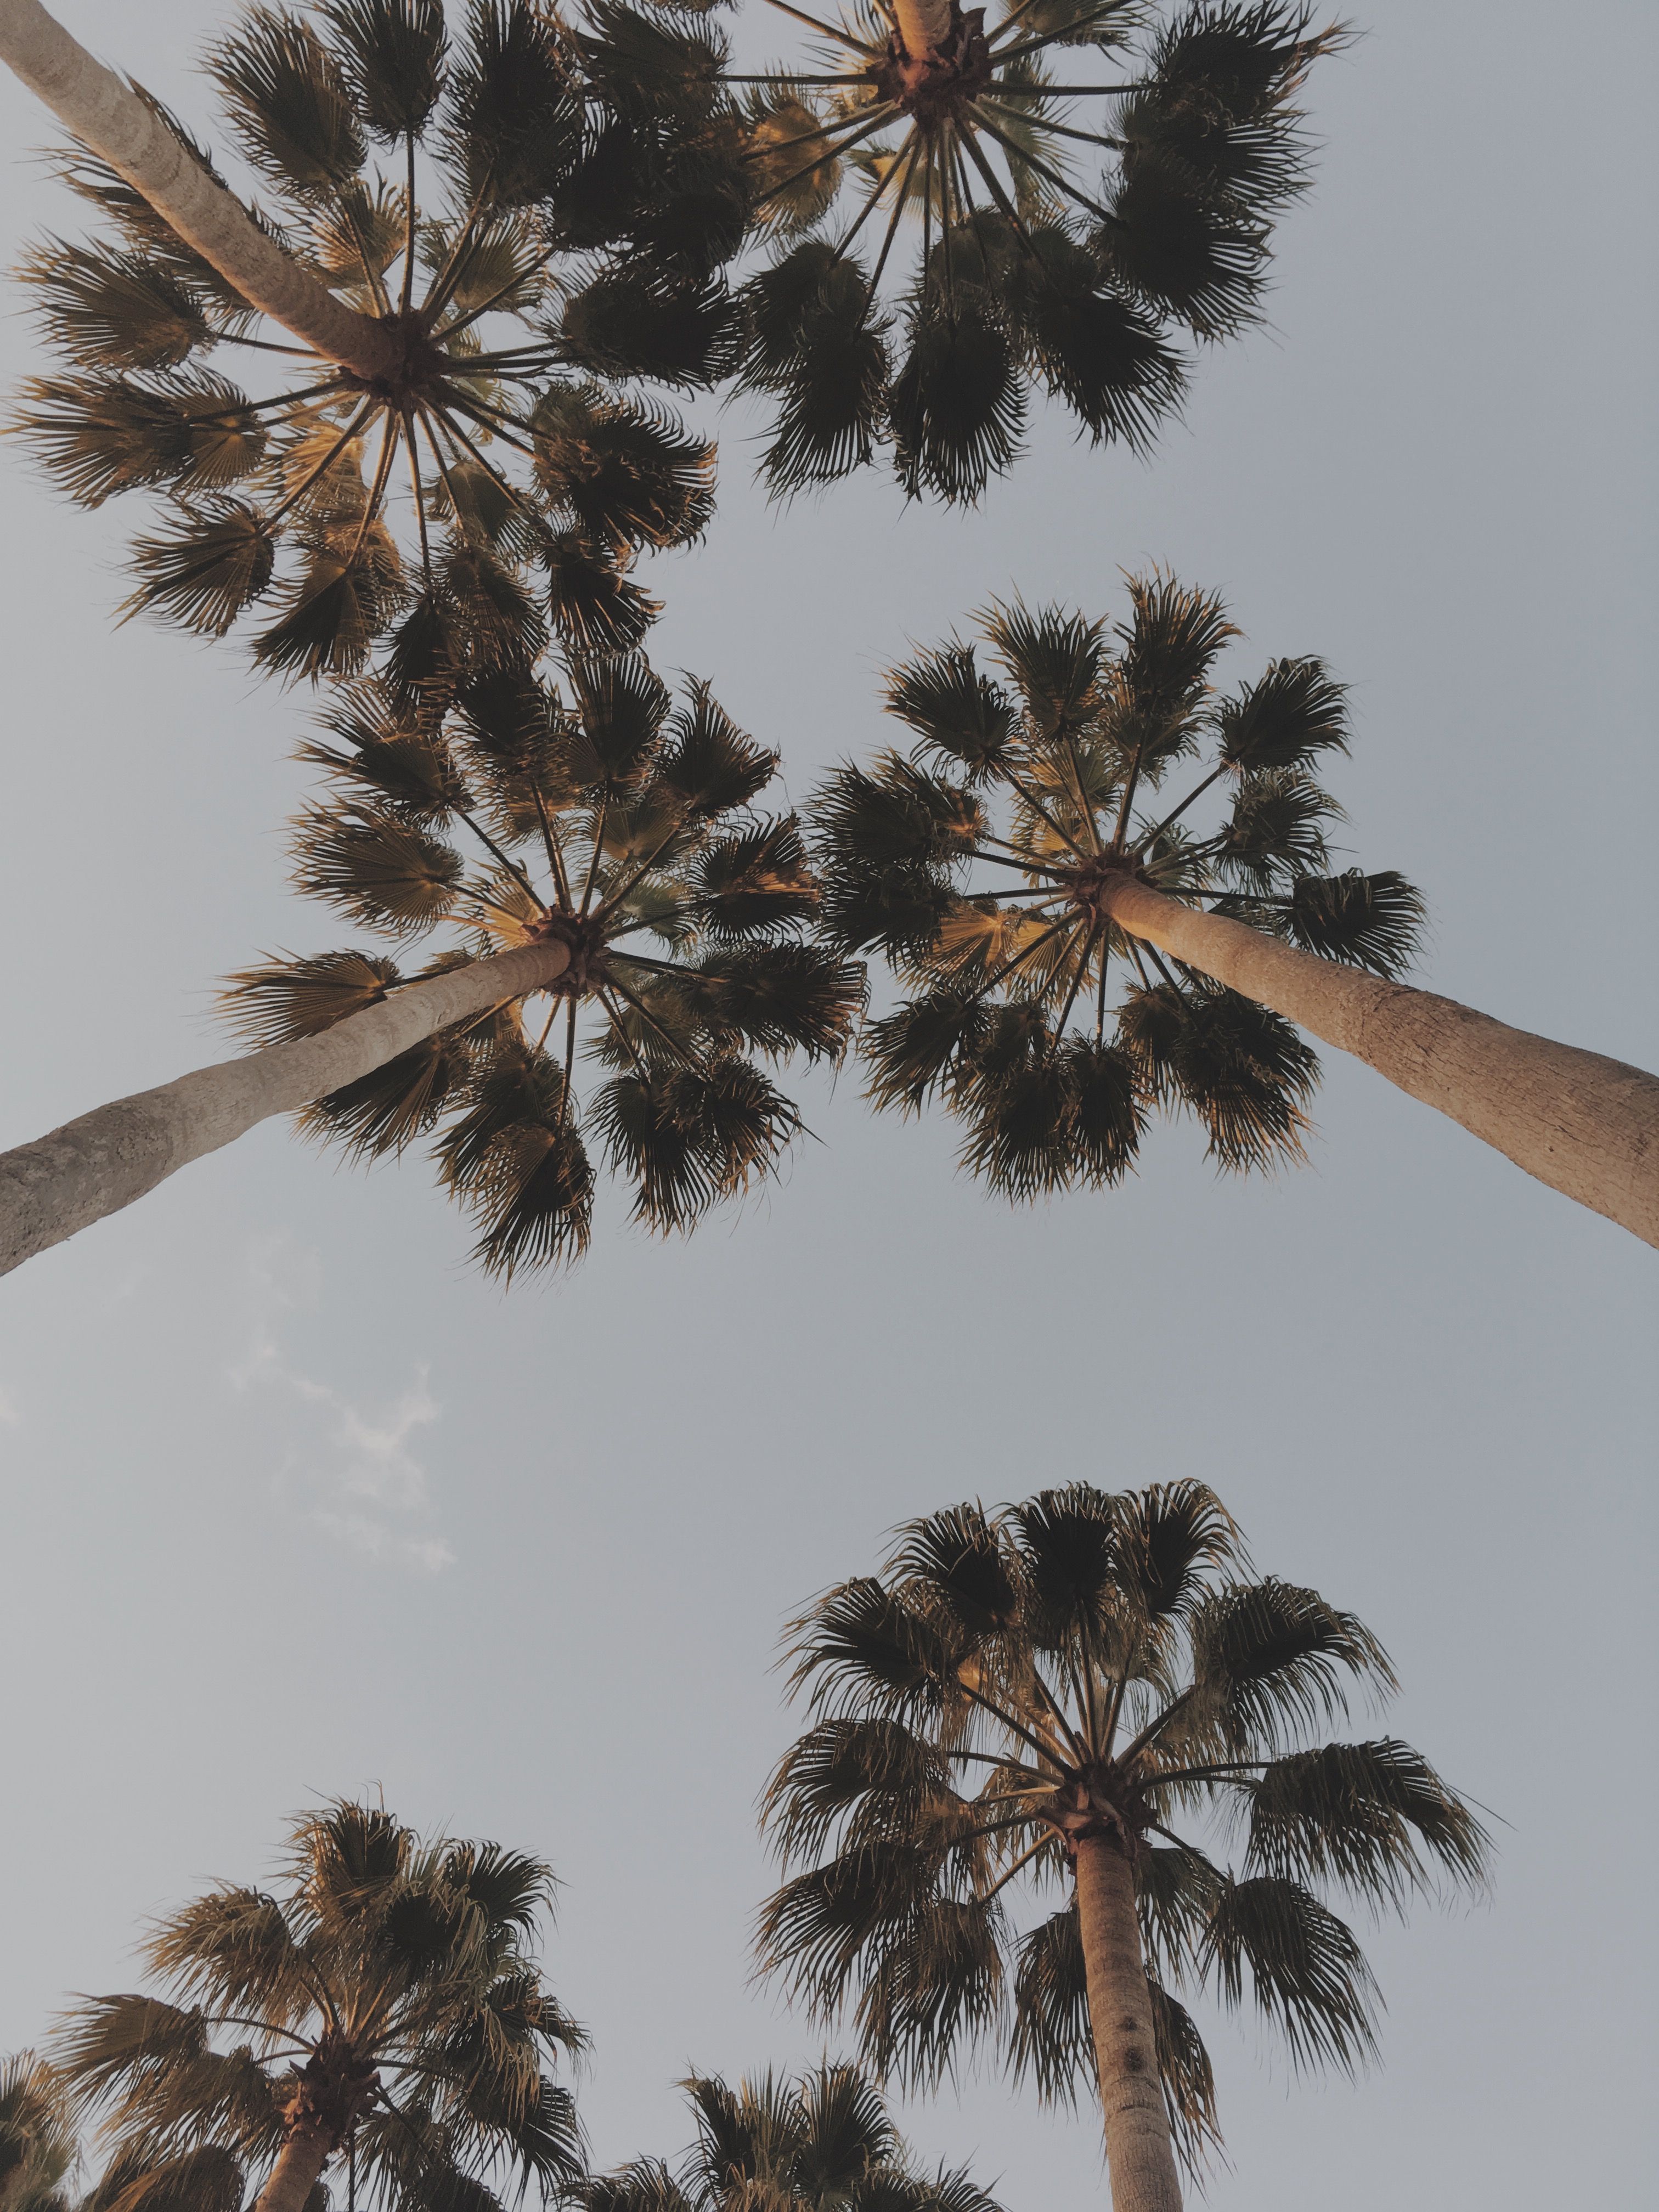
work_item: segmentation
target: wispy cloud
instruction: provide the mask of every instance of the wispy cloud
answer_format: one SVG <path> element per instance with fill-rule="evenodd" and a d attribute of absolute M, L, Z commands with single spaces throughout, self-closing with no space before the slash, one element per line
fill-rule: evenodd
<path fill-rule="evenodd" d="M 432 1395 L 425 1365 L 417 1365 L 407 1387 L 390 1403 L 378 1408 L 350 1397 L 331 1383 L 303 1371 L 289 1357 L 284 1340 L 284 1318 L 317 1304 L 322 1286 L 319 1256 L 282 1237 L 262 1240 L 250 1255 L 248 1272 L 252 1315 L 246 1352 L 228 1370 L 228 1380 L 237 1391 L 274 1391 L 288 1400 L 313 1432 L 302 1441 L 290 1442 L 280 1470 L 283 1488 L 309 1497 L 311 1522 L 349 1547 L 377 1560 L 427 1575 L 453 1564 L 455 1553 L 437 1527 L 430 1481 L 412 1441 L 438 1420 L 441 1409 Z"/>

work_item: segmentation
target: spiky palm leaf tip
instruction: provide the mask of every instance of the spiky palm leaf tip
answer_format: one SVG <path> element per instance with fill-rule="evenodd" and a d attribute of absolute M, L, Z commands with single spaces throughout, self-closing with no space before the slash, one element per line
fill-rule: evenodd
<path fill-rule="evenodd" d="M 491 1843 L 425 1842 L 377 1806 L 340 1802 L 294 1822 L 285 1877 L 276 1891 L 223 1884 L 158 1922 L 143 1949 L 157 1994 L 128 1993 L 82 2000 L 65 2018 L 54 2041 L 54 2060 L 80 2117 L 100 2122 L 108 2212 L 119 2204 L 163 2203 L 179 2212 L 237 2212 L 249 2182 L 256 2196 L 283 2156 L 310 2156 L 337 2196 L 372 2212 L 416 2203 L 465 2206 L 471 2212 L 562 2198 L 585 2170 L 581 2136 L 570 2091 L 553 2077 L 586 2043 L 541 1975 L 537 1942 L 551 1899 L 552 1875 L 541 1861 Z"/>
<path fill-rule="evenodd" d="M 635 378 L 692 389 L 727 373 L 735 357 L 734 308 L 718 272 L 743 235 L 741 188 L 695 190 L 723 138 L 712 88 L 641 98 L 617 51 L 631 24 L 651 43 L 653 25 L 604 0 L 605 42 L 529 0 L 489 0 L 447 14 L 440 0 L 331 0 L 298 11 L 254 6 L 207 57 L 237 150 L 257 184 L 256 221 L 347 304 L 379 323 L 385 373 L 370 378 L 310 354 L 258 313 L 109 167 L 82 148 L 62 157 L 60 173 L 105 223 L 90 243 L 42 242 L 22 271 L 61 370 L 30 383 L 16 426 L 54 481 L 85 506 L 139 489 L 161 503 L 162 526 L 137 539 L 129 613 L 143 610 L 216 637 L 242 623 L 256 659 L 289 678 L 354 673 L 382 633 L 464 628 L 523 657 L 548 624 L 582 650 L 636 644 L 657 608 L 627 572 L 641 552 L 690 543 L 710 514 L 714 449 L 659 399 L 623 388 Z M 210 160 L 181 125 L 162 114 L 195 159 Z"/>
<path fill-rule="evenodd" d="M 1424 913 L 1419 894 L 1396 872 L 1332 872 L 1326 833 L 1342 811 L 1314 779 L 1324 757 L 1349 750 L 1345 689 L 1315 657 L 1275 659 L 1255 682 L 1224 694 L 1211 680 L 1234 630 L 1219 600 L 1157 573 L 1129 580 L 1130 618 L 1115 629 L 1073 611 L 998 604 L 981 617 L 979 643 L 952 641 L 891 673 L 885 704 L 919 742 L 836 772 L 808 810 L 823 887 L 821 931 L 837 950 L 884 953 L 905 994 L 896 1010 L 866 1024 L 862 1040 L 876 1103 L 915 1113 L 935 1097 L 965 1128 L 963 1164 L 1010 1198 L 1115 1184 L 1129 1170 L 1152 1112 L 1191 1113 L 1220 1167 L 1246 1170 L 1297 1155 L 1319 1063 L 1296 1030 L 1277 1014 L 1161 955 L 1108 918 L 1102 891 L 1127 875 L 1176 898 L 1272 932 L 1318 955 L 1392 977 L 1410 958 Z"/>
<path fill-rule="evenodd" d="M 862 969 L 804 936 L 819 896 L 794 816 L 763 811 L 778 758 L 740 731 L 702 683 L 690 679 L 678 702 L 641 656 L 573 659 L 565 691 L 523 668 L 479 672 L 449 691 L 406 693 L 379 675 L 342 688 L 323 725 L 329 739 L 304 750 L 335 789 L 300 817 L 294 838 L 298 887 L 400 946 L 447 931 L 415 970 L 362 949 L 274 961 L 228 979 L 225 1011 L 244 1040 L 258 1047 L 315 1033 L 414 980 L 511 947 L 558 939 L 569 963 L 549 994 L 495 1006 L 307 1108 L 301 1126 L 362 1159 L 391 1154 L 431 1136 L 441 1181 L 474 1217 L 478 1261 L 498 1274 L 579 1258 L 589 1241 L 595 1176 L 590 1144 L 634 1193 L 634 1217 L 658 1232 L 683 1230 L 772 1170 L 802 1122 L 762 1062 L 839 1058 L 862 997 Z M 579 1097 L 579 1059 L 595 1076 L 585 1101 Z"/>
<path fill-rule="evenodd" d="M 836 1586 L 789 1627 L 785 1650 L 815 1723 L 781 1760 L 764 1800 L 764 1823 L 790 1877 L 760 1916 L 760 1962 L 821 2021 L 851 2017 L 867 2058 L 910 2082 L 932 2084 L 981 2045 L 1054 2102 L 1095 2095 L 1090 2003 L 1074 1883 L 1079 1848 L 1091 1838 L 1128 1862 L 1168 2114 L 1177 2147 L 1192 2169 L 1218 2140 L 1209 2055 L 1180 1994 L 1206 1990 L 1279 2032 L 1295 2064 L 1357 2069 L 1373 2051 L 1375 1989 L 1357 1937 L 1327 1900 L 1336 1891 L 1376 1909 L 1480 1887 L 1490 1850 L 1482 1826 L 1418 1753 L 1399 1741 L 1328 1741 L 1354 1688 L 1387 1693 L 1395 1677 L 1370 1631 L 1314 1591 L 1253 1574 L 1232 1518 L 1203 1484 L 1180 1480 L 1116 1495 L 1075 1484 L 990 1514 L 974 1502 L 908 1523 L 881 1572 Z"/>
<path fill-rule="evenodd" d="M 793 2079 L 769 2073 L 732 2087 L 718 2075 L 695 2075 L 684 2083 L 696 2124 L 696 2144 L 673 2168 L 660 2160 L 641 2159 L 612 2172 L 590 2177 L 575 2194 L 585 2212 L 1001 2212 L 996 2202 L 976 2185 L 966 2168 L 924 2171 L 908 2151 L 877 2082 L 854 2065 L 826 2062 Z"/>
<path fill-rule="evenodd" d="M 953 0 L 859 0 L 840 10 L 767 0 L 809 49 L 800 62 L 722 65 L 743 136 L 757 230 L 769 250 L 742 293 L 747 323 L 739 380 L 774 410 L 763 472 L 781 494 L 840 477 L 886 447 L 908 493 L 971 502 L 1018 453 L 1032 393 L 1043 391 L 1067 408 L 1091 439 L 1144 447 L 1182 398 L 1186 370 L 1181 340 L 1219 340 L 1260 314 L 1273 222 L 1308 182 L 1310 151 L 1298 100 L 1311 64 L 1345 37 L 1295 0 L 1198 0 L 1169 9 L 1135 0 L 1006 0 L 994 21 Z"/>

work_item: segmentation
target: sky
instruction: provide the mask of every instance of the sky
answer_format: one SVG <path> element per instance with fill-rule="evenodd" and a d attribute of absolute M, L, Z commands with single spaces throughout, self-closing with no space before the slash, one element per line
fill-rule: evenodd
<path fill-rule="evenodd" d="M 374 1790 L 407 1820 L 544 1852 L 562 1884 L 549 1975 L 594 2039 L 578 2094 L 598 2164 L 683 2144 L 682 2075 L 803 2062 L 825 2039 L 749 1979 L 748 1927 L 773 1877 L 754 1827 L 757 1794 L 794 1729 L 774 1663 L 781 1623 L 814 1591 L 875 1565 L 895 1522 L 967 1497 L 1202 1476 L 1241 1520 L 1260 1565 L 1356 1610 L 1387 1644 L 1404 1686 L 1388 1722 L 1497 1816 L 1497 1879 L 1485 1903 L 1379 1927 L 1368 1940 L 1388 2005 L 1379 2068 L 1363 2082 L 1299 2081 L 1254 2027 L 1207 2014 L 1229 2157 L 1207 2189 L 1215 2212 L 1638 2202 L 1652 2187 L 1655 1459 L 1654 1255 L 1355 1065 L 1328 1054 L 1308 1166 L 1248 1182 L 1217 1180 L 1191 1127 L 1159 1128 L 1126 1188 L 1015 1211 L 961 1177 L 948 1124 L 871 1118 L 854 1069 L 803 1086 L 813 1133 L 766 1194 L 681 1244 L 652 1242 L 607 1193 L 580 1271 L 506 1293 L 465 1267 L 466 1233 L 421 1162 L 349 1171 L 272 1123 L 0 1283 L 1 1610 L 13 1807 L 0 1910 L 0 2051 L 35 2040 L 68 1992 L 131 1987 L 143 1921 L 210 1879 L 269 1880 L 288 1815 L 328 1796 Z M 1319 180 L 1283 228 L 1268 326 L 1200 362 L 1185 418 L 1147 462 L 1074 445 L 1066 417 L 1039 415 L 1028 457 L 969 515 L 909 508 L 880 473 L 778 509 L 751 483 L 757 422 L 701 404 L 722 440 L 722 503 L 703 547 L 656 564 L 658 665 L 701 672 L 805 795 L 829 763 L 882 744 L 881 670 L 1007 591 L 1120 613 L 1122 571 L 1155 561 L 1225 595 L 1246 636 L 1231 669 L 1316 651 L 1353 685 L 1355 755 L 1333 779 L 1358 859 L 1421 884 L 1433 923 L 1419 980 L 1524 1029 L 1659 1067 L 1649 842 L 1658 797 L 1646 639 L 1656 590 L 1654 10 L 1632 0 L 1367 0 L 1358 42 L 1315 80 Z M 0 836 L 7 1041 L 0 1145 L 222 1054 L 212 985 L 262 951 L 322 949 L 337 932 L 285 885 L 283 824 L 303 793 L 307 699 L 256 680 L 236 651 L 113 620 L 127 514 L 58 504 L 3 446 L 8 797 Z M 1098 2128 L 982 2073 L 903 2112 L 920 2151 L 973 2167 L 1012 2212 L 1103 2197 Z M 220 0 L 62 0 L 70 27 L 204 125 L 211 100 L 189 61 L 230 12 Z M 5 256 L 76 214 L 29 153 L 51 134 L 14 82 L 0 82 Z M 40 360 L 15 283 L 0 335 L 7 390 Z"/>

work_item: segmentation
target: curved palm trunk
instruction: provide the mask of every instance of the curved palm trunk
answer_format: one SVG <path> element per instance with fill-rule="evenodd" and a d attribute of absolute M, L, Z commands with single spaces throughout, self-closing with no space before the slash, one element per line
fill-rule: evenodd
<path fill-rule="evenodd" d="M 323 2130 L 301 2130 L 289 2136 L 268 2179 L 253 2208 L 253 2212 L 301 2212 L 312 2191 L 322 2175 L 331 2149 L 327 2136 Z"/>
<path fill-rule="evenodd" d="M 1133 1875 L 1129 1863 L 1107 1837 L 1080 1837 L 1075 1848 L 1076 1891 L 1091 2021 L 1095 2042 L 1113 2212 L 1181 2212 L 1182 2198 L 1157 2054 L 1152 2009 L 1135 1907 Z"/>
<path fill-rule="evenodd" d="M 1455 1120 L 1540 1181 L 1659 1246 L 1659 1079 L 1628 1064 L 1516 1030 L 1454 1001 L 1313 956 L 1232 920 L 1198 911 L 1126 877 L 1108 881 L 1098 902 L 1116 925 L 1368 1063 L 1393 1084 Z"/>
<path fill-rule="evenodd" d="M 297 1109 L 375 1070 L 442 1029 L 555 981 L 570 963 L 568 946 L 549 941 L 514 949 L 444 975 L 398 988 L 388 998 L 313 1036 L 285 1042 L 187 1074 L 166 1085 L 112 1102 L 0 1157 L 0 1274 L 84 1227 L 130 1204 L 183 1166 L 229 1143 L 264 1119 Z"/>
<path fill-rule="evenodd" d="M 128 82 L 95 60 L 34 0 L 0 0 L 0 56 L 76 137 L 111 164 L 189 244 L 216 269 L 246 301 L 328 359 L 368 379 L 390 374 L 397 366 L 398 340 L 386 325 L 349 308 L 290 258 L 256 226 L 241 205 L 209 175 Z"/>

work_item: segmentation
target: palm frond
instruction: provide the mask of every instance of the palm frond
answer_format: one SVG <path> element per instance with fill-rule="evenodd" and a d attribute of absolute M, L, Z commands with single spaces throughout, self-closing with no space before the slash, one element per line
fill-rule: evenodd
<path fill-rule="evenodd" d="M 308 957 L 288 956 L 228 975 L 218 996 L 221 1013 L 234 1034 L 254 1050 L 321 1032 L 386 998 L 388 987 L 400 981 L 397 967 L 383 956 L 347 951 Z"/>
<path fill-rule="evenodd" d="M 202 501 L 185 511 L 178 526 L 162 534 L 135 540 L 130 563 L 138 584 L 124 605 L 123 615 L 154 611 L 203 634 L 221 637 L 269 589 L 275 567 L 275 550 L 264 520 L 254 507 L 232 499 Z"/>
<path fill-rule="evenodd" d="M 347 802 L 331 808 L 308 805 L 297 819 L 293 844 L 297 884 L 304 892 L 324 899 L 352 919 L 394 935 L 409 934 L 428 927 L 453 898 L 461 881 L 462 864 L 453 849 L 399 814 L 364 804 Z"/>
<path fill-rule="evenodd" d="M 1149 1091 L 1164 1103 L 1188 1106 L 1207 1131 L 1209 1157 L 1233 1171 L 1270 1169 L 1283 1158 L 1299 1159 L 1305 1107 L 1317 1080 L 1318 1059 L 1290 1024 L 1264 1007 L 1223 988 L 1166 983 L 1128 992 L 1120 1013 L 1120 1036 Z"/>
<path fill-rule="evenodd" d="M 1390 1690 L 1395 1680 L 1381 1644 L 1355 1616 L 1334 1607 L 1314 1591 L 1268 1578 L 1255 1584 L 1231 1586 L 1207 1595 L 1194 1606 L 1189 1620 L 1194 1683 L 1229 1751 L 1275 1747 L 1347 1711 L 1342 1674 Z"/>
<path fill-rule="evenodd" d="M 1392 980 L 1407 972 L 1420 945 L 1427 908 L 1421 893 L 1395 870 L 1366 875 L 1355 868 L 1334 878 L 1298 877 L 1291 885 L 1289 903 L 1282 911 L 1285 933 L 1305 950 Z"/>
<path fill-rule="evenodd" d="M 343 186 L 362 167 L 368 149 L 356 118 L 350 92 L 333 56 L 309 24 L 293 15 L 264 5 L 247 9 L 240 29 L 221 43 L 210 56 L 210 70 L 218 84 L 233 130 L 251 161 L 275 185 L 307 199 Z"/>
<path fill-rule="evenodd" d="M 1441 1879 L 1455 1887 L 1477 1889 L 1485 1882 L 1491 1842 L 1480 1823 L 1420 1755 L 1395 1738 L 1373 1742 L 1327 1745 L 1278 1759 L 1244 1785 L 1249 1821 L 1249 1870 L 1289 1879 L 1334 1881 L 1375 1902 L 1402 1911 L 1409 1896 Z"/>
<path fill-rule="evenodd" d="M 422 134 L 442 93 L 447 40 L 441 0 L 323 0 L 322 9 L 355 101 L 368 130 L 384 142 Z"/>
<path fill-rule="evenodd" d="M 714 448 L 692 434 L 666 410 L 611 397 L 593 385 L 554 386 L 539 398 L 532 421 L 538 477 L 550 501 L 568 514 L 586 541 L 619 552 L 647 546 L 659 548 L 685 544 L 702 534 L 712 513 Z"/>
<path fill-rule="evenodd" d="M 199 295 L 173 270 L 140 252 L 113 252 L 49 237 L 27 256 L 19 271 L 49 342 L 80 368 L 107 375 L 111 370 L 155 371 L 177 368 L 216 336 Z"/>
<path fill-rule="evenodd" d="M 1347 687 L 1334 678 L 1320 659 L 1306 657 L 1271 661 L 1261 678 L 1222 704 L 1217 714 L 1219 758 L 1230 768 L 1243 773 L 1305 768 L 1323 751 L 1348 752 Z"/>
<path fill-rule="evenodd" d="M 1282 2034 L 1294 2065 L 1330 2064 L 1353 2075 L 1376 2054 L 1375 1984 L 1356 1938 L 1347 1925 L 1295 1881 L 1262 1876 L 1224 1884 L 1212 1915 L 1201 1967 L 1207 1978 L 1212 1977 L 1223 2002 L 1235 2010 L 1243 2003 L 1247 1971 L 1255 2009 Z"/>
<path fill-rule="evenodd" d="M 982 294 L 963 293 L 951 311 L 926 307 L 912 319 L 908 356 L 892 382 L 890 405 L 899 479 L 912 499 L 928 489 L 951 504 L 977 503 L 992 476 L 1006 472 L 1020 450 L 1027 403 L 1017 345 L 1005 319 Z"/>

